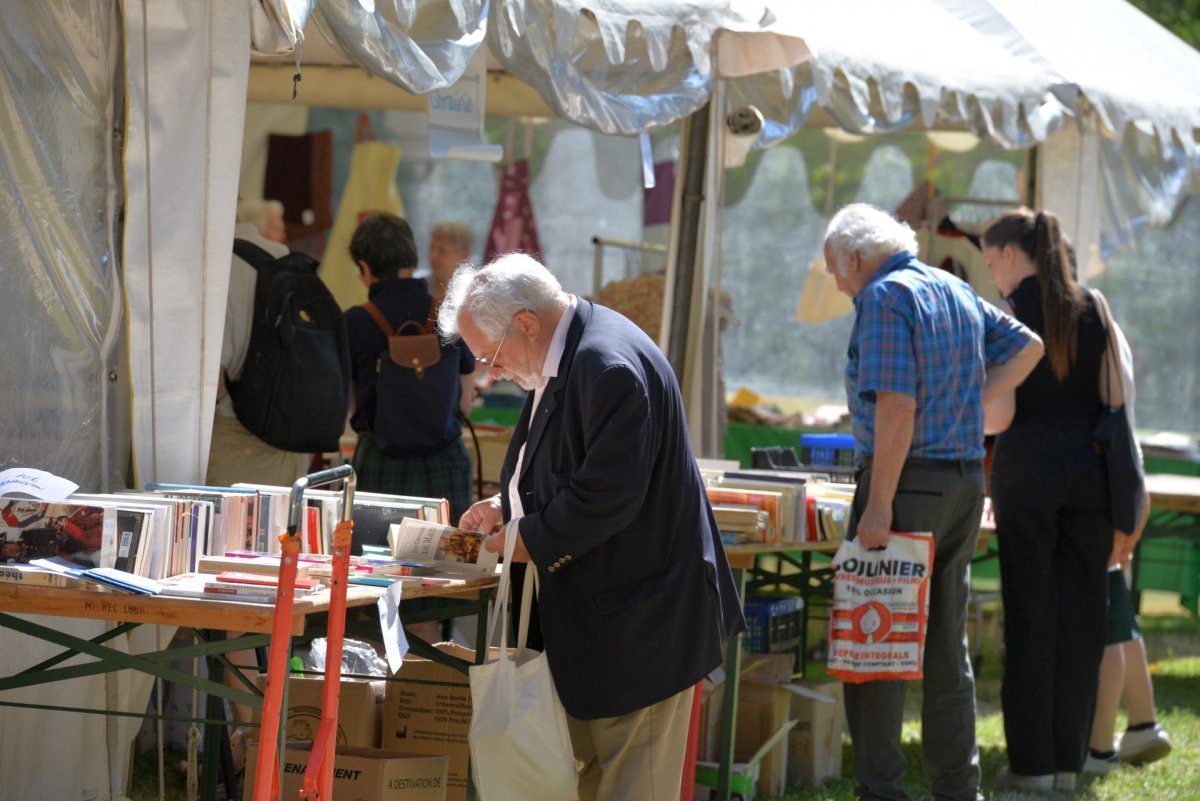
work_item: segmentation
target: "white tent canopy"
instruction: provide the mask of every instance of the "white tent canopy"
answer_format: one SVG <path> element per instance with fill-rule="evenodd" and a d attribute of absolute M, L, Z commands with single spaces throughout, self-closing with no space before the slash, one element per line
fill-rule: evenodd
<path fill-rule="evenodd" d="M 1130 123 L 1145 133 L 1155 133 L 1166 146 L 1172 138 L 1190 155 L 1196 147 L 1196 136 L 1200 129 L 1200 54 L 1126 1 L 1122 0 L 933 0 L 990 39 L 1003 45 L 1011 54 L 1048 71 L 1055 79 L 1055 94 L 1087 123 L 1094 119 L 1100 133 L 1110 138 L 1121 138 Z"/>
<path fill-rule="evenodd" d="M 1053 77 L 1037 64 L 1012 53 L 931 0 L 911 0 L 901 5 L 885 0 L 828 3 L 775 1 L 767 20 L 755 30 L 742 28 L 719 36 L 717 46 L 719 73 L 729 78 L 730 101 L 752 103 L 768 118 L 764 144 L 777 142 L 810 122 L 810 113 L 823 108 L 840 128 L 859 133 L 873 133 L 916 126 L 965 128 L 1011 148 L 1039 142 L 1060 122 L 1062 108 L 1050 93 Z M 797 62 L 795 42 L 802 42 L 809 56 Z"/>
<path fill-rule="evenodd" d="M 782 138 L 825 110 L 837 125 L 861 132 L 891 130 L 911 125 L 964 127 L 1013 147 L 1040 142 L 1061 123 L 1062 111 L 1096 121 L 1104 136 L 1120 137 L 1127 122 L 1175 140 L 1190 151 L 1200 124 L 1200 55 L 1123 0 L 910 0 L 904 4 L 873 0 L 827 3 L 814 0 L 661 0 L 653 4 L 606 0 L 403 0 L 367 11 L 358 0 L 276 1 L 277 14 L 260 13 L 255 33 L 261 52 L 285 52 L 291 26 L 302 25 L 315 5 L 299 59 L 301 67 L 354 66 L 417 95 L 453 83 L 475 50 L 487 40 L 490 66 L 538 92 L 529 113 L 551 112 L 597 131 L 630 135 L 677 120 L 698 109 L 710 96 L 715 75 L 730 79 L 730 97 L 758 96 L 779 127 L 766 141 Z M 290 71 L 278 69 L 276 92 L 291 91 Z M 274 38 L 258 29 L 270 19 L 280 20 Z"/>

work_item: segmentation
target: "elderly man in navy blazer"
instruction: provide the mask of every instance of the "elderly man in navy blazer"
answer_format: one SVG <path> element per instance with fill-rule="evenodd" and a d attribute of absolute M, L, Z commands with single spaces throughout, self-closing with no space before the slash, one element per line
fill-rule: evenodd
<path fill-rule="evenodd" d="M 439 312 L 438 327 L 446 338 L 461 337 L 494 377 L 508 378 L 530 391 L 504 461 L 500 494 L 474 504 L 459 525 L 492 534 L 485 547 L 501 552 L 506 536 L 517 536 L 515 561 L 531 561 L 538 571 L 540 632 L 559 696 L 567 713 L 576 757 L 585 766 L 579 780 L 581 800 L 678 799 L 694 684 L 720 664 L 725 640 L 745 629 L 740 604 L 691 447 L 679 387 L 664 354 L 639 328 L 616 312 L 565 293 L 552 273 L 531 257 L 514 252 L 480 268 L 465 264 L 454 274 Z"/>

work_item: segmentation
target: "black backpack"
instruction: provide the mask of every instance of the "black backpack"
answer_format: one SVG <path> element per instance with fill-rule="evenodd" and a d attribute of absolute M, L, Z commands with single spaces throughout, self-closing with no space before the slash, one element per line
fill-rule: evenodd
<path fill-rule="evenodd" d="M 235 239 L 233 251 L 257 272 L 252 328 L 246 360 L 239 381 L 226 381 L 237 418 L 246 429 L 273 447 L 291 452 L 314 453 L 337 451 L 347 418 L 350 378 L 350 357 L 343 312 L 317 272 L 320 263 L 304 253 L 292 253 L 276 258 L 247 240 Z"/>

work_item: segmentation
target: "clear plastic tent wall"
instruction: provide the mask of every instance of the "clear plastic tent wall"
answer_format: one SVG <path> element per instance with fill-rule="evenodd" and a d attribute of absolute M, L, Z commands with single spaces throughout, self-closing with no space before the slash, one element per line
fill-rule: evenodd
<path fill-rule="evenodd" d="M 6 4 L 0 22 L 0 218 L 4 234 L 0 239 L 0 416 L 0 469 L 16 466 L 37 467 L 71 479 L 87 490 L 105 489 L 121 481 L 120 463 L 128 450 L 115 442 L 117 393 L 124 366 L 116 356 L 123 323 L 122 295 L 114 245 L 115 199 L 114 110 L 118 79 L 121 28 L 116 2 L 74 4 L 36 3 Z"/>

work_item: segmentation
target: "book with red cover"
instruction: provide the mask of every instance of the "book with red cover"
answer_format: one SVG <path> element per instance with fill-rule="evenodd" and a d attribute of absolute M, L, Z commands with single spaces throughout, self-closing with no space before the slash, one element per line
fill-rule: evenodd
<path fill-rule="evenodd" d="M 210 574 L 184 573 L 164 579 L 159 582 L 159 595 L 169 596 L 260 603 L 274 603 L 276 596 L 275 588 L 246 584 L 218 584 Z"/>

